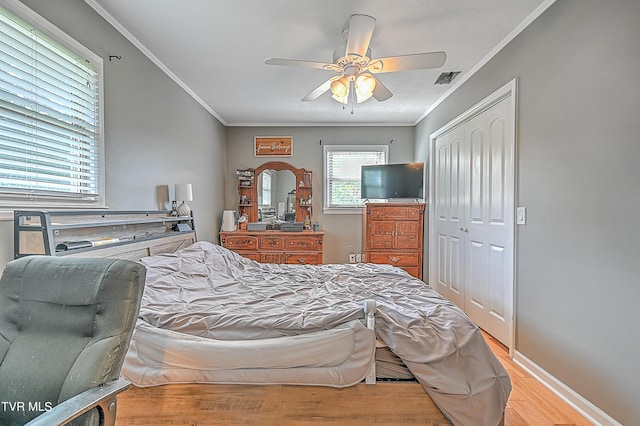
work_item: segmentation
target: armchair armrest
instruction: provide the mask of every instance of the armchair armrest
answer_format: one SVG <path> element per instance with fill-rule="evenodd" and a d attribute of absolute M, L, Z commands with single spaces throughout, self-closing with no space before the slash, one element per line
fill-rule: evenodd
<path fill-rule="evenodd" d="M 24 426 L 40 426 L 63 425 L 69 422 L 88 411 L 94 408 L 98 408 L 102 419 L 101 425 L 114 425 L 116 414 L 116 395 L 130 387 L 131 383 L 124 379 L 119 379 L 88 390 L 73 397 L 57 405 L 50 410 L 40 415 Z"/>

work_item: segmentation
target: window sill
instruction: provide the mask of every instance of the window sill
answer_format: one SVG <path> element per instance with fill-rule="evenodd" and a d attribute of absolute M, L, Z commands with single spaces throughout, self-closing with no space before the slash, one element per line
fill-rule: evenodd
<path fill-rule="evenodd" d="M 362 208 L 360 205 L 359 207 L 345 208 L 324 208 L 323 210 L 323 214 L 327 215 L 336 214 L 356 214 L 361 215 L 362 213 Z"/>

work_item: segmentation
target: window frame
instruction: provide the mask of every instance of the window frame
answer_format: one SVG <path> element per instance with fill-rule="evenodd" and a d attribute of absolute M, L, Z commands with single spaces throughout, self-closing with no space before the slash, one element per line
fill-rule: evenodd
<path fill-rule="evenodd" d="M 364 144 L 362 145 L 323 145 L 323 170 L 324 174 L 323 185 L 323 213 L 328 214 L 361 214 L 364 203 L 360 203 L 352 206 L 345 206 L 333 207 L 328 205 L 329 178 L 330 179 L 328 168 L 328 157 L 329 152 L 344 151 L 383 151 L 385 158 L 384 164 L 389 164 L 389 149 L 388 145 L 378 144 Z"/>
<path fill-rule="evenodd" d="M 71 193 L 59 195 L 33 194 L 29 192 L 0 192 L 0 210 L 13 210 L 23 208 L 33 208 L 37 209 L 48 208 L 72 208 L 76 209 L 91 208 L 105 208 L 105 155 L 104 132 L 104 66 L 102 58 L 87 48 L 60 29 L 17 0 L 0 0 L 0 5 L 5 9 L 44 35 L 68 50 L 87 60 L 97 74 L 98 118 L 96 133 L 96 146 L 98 158 L 97 175 L 97 194 L 89 197 L 79 197 Z"/>

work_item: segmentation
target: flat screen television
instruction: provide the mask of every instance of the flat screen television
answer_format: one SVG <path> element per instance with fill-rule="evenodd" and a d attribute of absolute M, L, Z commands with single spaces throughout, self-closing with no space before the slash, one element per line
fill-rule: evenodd
<path fill-rule="evenodd" d="M 362 199 L 422 199 L 424 182 L 423 175 L 424 165 L 421 161 L 416 163 L 392 164 L 361 166 L 361 195 Z"/>

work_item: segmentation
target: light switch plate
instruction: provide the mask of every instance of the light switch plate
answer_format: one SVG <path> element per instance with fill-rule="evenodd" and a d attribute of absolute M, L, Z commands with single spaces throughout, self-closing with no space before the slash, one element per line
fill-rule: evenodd
<path fill-rule="evenodd" d="M 522 225 L 526 224 L 526 207 L 517 207 L 516 212 L 516 224 Z"/>

